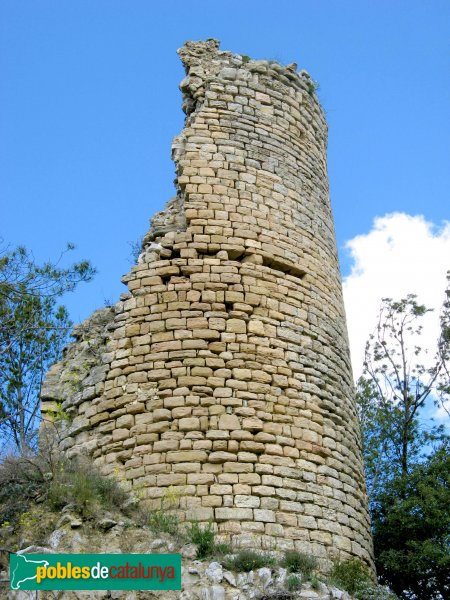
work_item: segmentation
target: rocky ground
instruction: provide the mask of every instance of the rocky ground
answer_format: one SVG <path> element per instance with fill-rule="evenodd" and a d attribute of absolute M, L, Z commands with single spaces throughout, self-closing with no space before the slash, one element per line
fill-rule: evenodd
<path fill-rule="evenodd" d="M 21 540 L 23 544 L 30 543 L 19 552 L 26 553 L 182 553 L 182 589 L 178 591 L 81 591 L 21 592 L 9 591 L 8 573 L 4 571 L 0 577 L 3 581 L 0 597 L 10 600 L 29 600 L 38 598 L 42 600 L 59 599 L 70 600 L 91 598 L 106 599 L 135 600 L 157 598 L 171 600 L 279 600 L 309 599 L 326 600 L 333 599 L 350 600 L 350 596 L 345 592 L 315 579 L 311 582 L 303 578 L 301 589 L 293 592 L 287 590 L 288 571 L 282 567 L 263 567 L 247 572 L 236 572 L 226 569 L 220 559 L 196 560 L 197 546 L 179 537 L 166 534 L 156 534 L 146 527 L 139 526 L 128 518 L 119 520 L 116 515 L 105 513 L 94 522 L 85 521 L 78 515 L 70 510 L 70 506 L 63 509 L 52 532 L 46 537 L 45 545 L 32 544 L 33 533 L 32 526 L 27 528 Z"/>

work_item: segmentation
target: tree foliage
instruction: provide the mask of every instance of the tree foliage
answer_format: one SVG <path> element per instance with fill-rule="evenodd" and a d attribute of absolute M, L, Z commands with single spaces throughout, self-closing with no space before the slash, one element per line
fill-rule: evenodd
<path fill-rule="evenodd" d="M 375 496 L 378 489 L 382 489 L 391 478 L 408 473 L 410 466 L 423 459 L 426 447 L 442 439 L 443 429 L 422 418 L 422 412 L 428 400 L 445 407 L 450 395 L 448 368 L 450 345 L 450 287 L 446 286 L 446 295 L 441 314 L 441 330 L 434 359 L 430 362 L 420 342 L 423 327 L 422 322 L 425 315 L 431 310 L 418 303 L 415 294 L 398 301 L 383 299 L 376 329 L 367 342 L 363 374 L 358 382 L 357 400 L 363 436 L 363 447 L 369 496 Z"/>
<path fill-rule="evenodd" d="M 401 598 L 439 599 L 449 597 L 449 581 L 443 576 L 450 566 L 450 520 L 448 514 L 450 499 L 448 471 L 450 464 L 448 438 L 442 425 L 438 426 L 429 418 L 425 418 L 427 407 L 433 402 L 445 409 L 450 396 L 449 360 L 450 352 L 450 274 L 448 274 L 444 301 L 440 317 L 440 333 L 434 357 L 430 360 L 421 344 L 423 318 L 431 310 L 418 303 L 416 296 L 410 295 L 399 301 L 383 299 L 376 330 L 367 343 L 363 374 L 358 382 L 357 401 L 363 439 L 363 449 L 375 544 L 376 565 L 384 583 L 388 583 Z"/>
<path fill-rule="evenodd" d="M 448 444 L 444 443 L 425 463 L 415 465 L 407 476 L 401 476 L 393 480 L 378 496 L 372 514 L 377 572 L 383 581 L 389 584 L 399 596 L 408 598 L 415 597 L 424 600 L 450 597 L 450 451 Z"/>
<path fill-rule="evenodd" d="M 94 276 L 94 270 L 88 261 L 82 261 L 65 268 L 59 267 L 59 262 L 37 265 L 31 253 L 24 247 L 3 250 L 0 255 L 0 433 L 3 439 L 4 449 L 15 449 L 24 454 L 35 444 L 36 430 L 39 419 L 39 396 L 43 377 L 50 365 L 59 359 L 61 351 L 67 340 L 71 325 L 66 308 L 58 305 L 57 300 L 64 292 L 73 291 L 79 282 L 88 281 Z M 67 250 L 72 250 L 74 246 L 68 245 Z"/>

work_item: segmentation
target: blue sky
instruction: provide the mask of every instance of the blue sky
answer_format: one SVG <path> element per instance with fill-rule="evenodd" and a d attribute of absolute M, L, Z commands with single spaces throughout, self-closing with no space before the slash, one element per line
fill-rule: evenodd
<path fill-rule="evenodd" d="M 119 278 L 131 267 L 130 243 L 146 232 L 149 218 L 173 195 L 174 167 L 170 157 L 171 140 L 184 126 L 178 85 L 185 74 L 175 51 L 187 40 L 217 37 L 222 49 L 286 63 L 295 62 L 321 84 L 319 92 L 329 123 L 329 177 L 343 274 L 349 276 L 354 263 L 344 244 L 358 236 L 370 235 L 374 219 L 393 212 L 424 217 L 429 224 L 429 237 L 441 231 L 443 222 L 449 219 L 449 56 L 450 4 L 447 0 L 336 0 L 191 2 L 138 0 L 1 0 L 0 11 L 0 236 L 11 245 L 26 244 L 39 260 L 55 259 L 68 240 L 78 247 L 73 259 L 89 258 L 99 271 L 95 281 L 65 299 L 73 320 L 79 322 L 107 300 L 115 301 L 125 289 Z M 409 283 L 421 277 L 422 269 L 407 276 Z M 383 243 L 393 244 L 388 229 Z M 440 280 L 435 289 L 444 290 Z"/>

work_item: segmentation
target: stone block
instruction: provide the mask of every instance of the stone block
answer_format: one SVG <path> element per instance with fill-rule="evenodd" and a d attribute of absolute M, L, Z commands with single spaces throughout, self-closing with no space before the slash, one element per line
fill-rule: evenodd
<path fill-rule="evenodd" d="M 243 508 L 255 508 L 255 509 L 259 507 L 261 502 L 259 497 L 247 495 L 236 494 L 234 497 L 234 503 L 236 507 Z M 254 514 L 256 520 L 264 520 L 256 518 L 256 514 Z"/>
<path fill-rule="evenodd" d="M 271 510 L 263 509 L 259 509 L 255 508 L 254 513 L 254 517 L 256 521 L 275 523 L 276 519 L 275 512 Z"/>
<path fill-rule="evenodd" d="M 179 419 L 179 421 L 178 426 L 180 431 L 192 431 L 199 430 L 200 428 L 200 422 L 199 418 L 195 417 L 192 417 L 188 418 L 183 418 Z"/>
<path fill-rule="evenodd" d="M 219 419 L 219 429 L 224 430 L 237 430 L 241 428 L 239 419 L 236 415 L 228 414 L 222 414 Z"/>
<path fill-rule="evenodd" d="M 237 461 L 237 455 L 233 453 L 222 451 L 218 451 L 216 452 L 212 452 L 210 453 L 208 458 L 209 462 L 214 463 L 223 463 L 233 461 Z"/>
<path fill-rule="evenodd" d="M 263 425 L 264 425 L 262 420 L 256 417 L 252 417 L 248 418 L 244 418 L 243 421 L 242 425 L 242 429 L 253 431 L 260 431 L 263 429 Z"/>
<path fill-rule="evenodd" d="M 236 333 L 246 333 L 247 329 L 247 326 L 245 321 L 240 319 L 232 318 L 227 320 L 226 326 L 226 330 L 227 332 Z"/>
<path fill-rule="evenodd" d="M 121 428 L 125 428 L 130 429 L 134 424 L 134 417 L 131 415 L 123 415 L 116 420 L 116 427 Z"/>
<path fill-rule="evenodd" d="M 221 507 L 215 509 L 215 519 L 218 521 L 229 521 L 237 520 L 235 521 L 248 520 L 253 520 L 253 509 L 247 508 L 233 508 Z"/>
<path fill-rule="evenodd" d="M 112 437 L 114 442 L 116 442 L 124 440 L 130 437 L 130 433 L 128 429 L 114 429 L 112 432 Z"/>
<path fill-rule="evenodd" d="M 166 460 L 168 463 L 179 462 L 205 462 L 207 459 L 207 454 L 205 451 L 195 450 L 186 450 L 184 451 L 169 451 L 166 456 Z"/>
<path fill-rule="evenodd" d="M 165 421 L 171 420 L 171 411 L 167 409 L 161 408 L 159 409 L 155 409 L 153 412 L 153 420 L 154 422 Z"/>

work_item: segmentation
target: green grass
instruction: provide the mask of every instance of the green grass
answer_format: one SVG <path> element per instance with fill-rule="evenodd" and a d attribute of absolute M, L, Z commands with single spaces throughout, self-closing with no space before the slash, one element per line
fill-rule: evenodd
<path fill-rule="evenodd" d="M 214 556 L 219 558 L 232 553 L 232 548 L 230 544 L 224 543 L 218 543 L 214 545 L 213 554 Z"/>
<path fill-rule="evenodd" d="M 387 587 L 381 585 L 367 584 L 362 587 L 356 594 L 356 598 L 359 600 L 398 600 L 398 597 Z"/>
<path fill-rule="evenodd" d="M 309 579 L 312 576 L 313 572 L 317 567 L 317 561 L 315 557 L 293 550 L 289 550 L 285 552 L 284 558 L 282 561 L 282 566 L 292 573 L 301 573 L 305 579 Z"/>
<path fill-rule="evenodd" d="M 310 579 L 311 586 L 314 591 L 318 591 L 320 588 L 320 581 L 314 574 Z"/>
<path fill-rule="evenodd" d="M 162 510 L 157 510 L 149 513 L 148 518 L 148 526 L 152 532 L 157 534 L 162 533 L 167 533 L 171 535 L 177 535 L 179 532 L 179 525 L 178 518 L 173 514 L 166 512 Z"/>
<path fill-rule="evenodd" d="M 263 567 L 273 567 L 276 563 L 275 559 L 270 554 L 264 554 L 248 549 L 244 549 L 239 551 L 236 555 L 225 560 L 224 565 L 227 569 L 239 572 L 246 572 Z"/>
<path fill-rule="evenodd" d="M 232 552 L 231 546 L 226 543 L 215 543 L 215 534 L 212 521 L 210 521 L 203 527 L 196 521 L 192 521 L 186 530 L 186 539 L 197 546 L 196 558 L 201 559 L 211 557 L 221 558 Z"/>
<path fill-rule="evenodd" d="M 337 587 L 345 590 L 351 594 L 354 595 L 363 588 L 372 583 L 372 578 L 368 566 L 358 559 L 352 559 L 347 561 L 339 562 L 335 564 L 330 575 L 330 581 Z"/>
<path fill-rule="evenodd" d="M 72 504 L 75 511 L 85 518 L 92 518 L 97 514 L 99 508 L 112 510 L 119 508 L 127 498 L 127 494 L 114 479 L 101 475 L 88 461 L 61 461 L 56 467 L 48 491 L 47 500 L 49 507 L 53 510 L 59 510 L 68 504 Z"/>
<path fill-rule="evenodd" d="M 286 586 L 287 590 L 292 591 L 296 591 L 300 589 L 302 584 L 301 578 L 298 575 L 292 574 L 287 577 L 286 582 Z"/>
<path fill-rule="evenodd" d="M 212 522 L 209 522 L 203 529 L 197 521 L 193 521 L 190 525 L 186 532 L 188 539 L 197 546 L 197 551 L 196 558 L 199 559 L 205 558 L 213 555 L 215 546 L 215 535 Z"/>
<path fill-rule="evenodd" d="M 319 90 L 319 86 L 320 87 L 318 82 L 313 80 L 309 80 L 307 84 L 308 86 L 308 92 L 310 96 L 314 96 L 314 94 Z"/>

